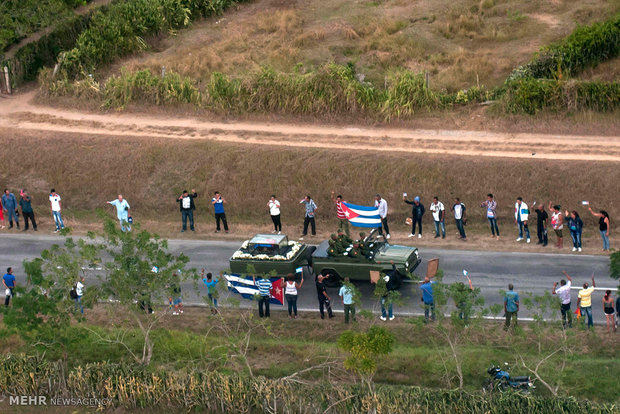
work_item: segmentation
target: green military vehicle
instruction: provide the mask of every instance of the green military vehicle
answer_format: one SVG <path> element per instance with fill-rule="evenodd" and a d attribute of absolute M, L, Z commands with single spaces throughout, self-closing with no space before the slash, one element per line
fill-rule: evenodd
<path fill-rule="evenodd" d="M 310 246 L 294 241 L 289 241 L 287 235 L 275 235 L 257 234 L 251 239 L 243 243 L 240 249 L 233 254 L 229 261 L 231 273 L 236 274 L 242 274 L 247 273 L 248 265 L 252 265 L 257 274 L 275 272 L 279 276 L 285 276 L 289 273 L 298 274 L 300 268 L 309 273 L 328 275 L 325 283 L 329 286 L 339 286 L 343 278 L 348 277 L 352 280 L 359 280 L 370 281 L 370 272 L 374 271 L 389 274 L 392 278 L 395 288 L 399 287 L 403 278 L 409 273 L 413 272 L 420 262 L 417 248 L 390 244 L 373 229 L 368 236 L 361 241 L 362 249 L 358 249 L 352 243 L 338 255 L 330 250 L 330 240 L 323 241 L 318 247 Z M 396 271 L 392 268 L 393 261 Z"/>
<path fill-rule="evenodd" d="M 275 271 L 278 276 L 285 276 L 289 273 L 295 274 L 298 268 L 308 266 L 313 248 L 301 243 L 294 241 L 289 241 L 287 235 L 257 234 L 252 239 L 245 241 L 242 245 L 232 256 L 229 261 L 231 273 L 236 274 L 242 274 L 247 273 L 248 265 L 252 265 L 257 274 L 263 274 Z"/>
<path fill-rule="evenodd" d="M 406 246 L 389 244 L 382 236 L 377 234 L 377 230 L 373 229 L 362 241 L 362 254 L 351 254 L 354 248 L 353 244 L 340 254 L 334 254 L 333 249 L 330 253 L 330 240 L 326 240 L 318 246 L 312 255 L 311 265 L 315 274 L 329 275 L 325 282 L 330 286 L 338 286 L 343 278 L 348 277 L 352 280 L 370 280 L 370 271 L 376 271 L 390 275 L 395 288 L 399 288 L 403 278 L 414 271 L 421 261 L 417 248 Z M 393 269 L 392 261 L 396 269 L 395 273 Z"/>

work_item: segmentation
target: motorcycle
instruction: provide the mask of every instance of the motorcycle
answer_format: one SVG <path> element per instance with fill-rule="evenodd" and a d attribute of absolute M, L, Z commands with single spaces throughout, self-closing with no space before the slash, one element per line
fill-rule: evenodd
<path fill-rule="evenodd" d="M 511 390 L 523 393 L 528 393 L 535 388 L 533 379 L 529 376 L 511 376 L 509 372 L 510 368 L 507 363 L 504 363 L 505 367 L 504 370 L 493 364 L 487 371 L 490 377 L 490 378 L 485 381 L 482 388 L 483 392 L 487 393 L 491 393 L 495 391 L 504 392 Z"/>

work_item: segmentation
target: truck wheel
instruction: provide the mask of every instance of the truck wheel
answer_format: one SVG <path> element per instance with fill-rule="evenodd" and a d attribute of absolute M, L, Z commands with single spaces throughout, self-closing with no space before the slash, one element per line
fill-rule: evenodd
<path fill-rule="evenodd" d="M 328 287 L 333 288 L 337 288 L 341 286 L 341 279 L 339 275 L 333 271 L 326 271 L 323 275 L 328 276 L 325 280 L 325 285 Z"/>

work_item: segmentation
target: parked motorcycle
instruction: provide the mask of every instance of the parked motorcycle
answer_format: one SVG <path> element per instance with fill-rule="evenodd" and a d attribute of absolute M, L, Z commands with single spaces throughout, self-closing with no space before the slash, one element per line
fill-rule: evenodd
<path fill-rule="evenodd" d="M 487 393 L 491 393 L 496 391 L 501 392 L 505 392 L 511 390 L 524 393 L 529 393 L 535 388 L 533 379 L 529 376 L 511 376 L 509 372 L 510 368 L 507 363 L 504 363 L 505 366 L 503 370 L 499 366 L 493 365 L 487 371 L 490 377 L 490 378 L 485 381 L 482 388 L 483 392 Z"/>

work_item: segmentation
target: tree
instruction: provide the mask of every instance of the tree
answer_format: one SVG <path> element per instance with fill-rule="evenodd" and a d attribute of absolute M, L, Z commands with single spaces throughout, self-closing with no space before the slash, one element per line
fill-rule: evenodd
<path fill-rule="evenodd" d="M 366 332 L 355 332 L 350 330 L 342 333 L 338 340 L 338 347 L 350 354 L 344 361 L 344 367 L 349 370 L 357 374 L 363 383 L 368 386 L 370 391 L 373 392 L 373 385 L 372 380 L 377 368 L 377 358 L 381 355 L 385 355 L 391 352 L 394 342 L 394 338 L 393 334 L 383 327 L 377 326 L 373 326 Z"/>
<path fill-rule="evenodd" d="M 25 286 L 19 287 L 12 308 L 5 309 L 4 322 L 8 333 L 15 333 L 21 336 L 27 344 L 37 348 L 43 348 L 48 351 L 60 350 L 63 360 L 67 359 L 66 349 L 69 342 L 82 332 L 71 328 L 72 314 L 78 321 L 82 319 L 81 314 L 76 311 L 74 300 L 70 298 L 69 292 L 81 276 L 85 276 L 92 265 L 96 263 L 100 247 L 80 238 L 77 242 L 67 236 L 63 245 L 55 245 L 41 252 L 41 257 L 33 260 L 24 260 L 23 264 L 27 279 Z M 86 290 L 83 303 L 88 308 L 94 303 L 97 289 L 93 287 Z M 68 235 L 71 229 L 64 229 L 64 234 Z"/>
<path fill-rule="evenodd" d="M 115 315 L 128 315 L 130 323 L 135 323 L 142 335 L 142 350 L 136 353 L 124 343 L 122 335 L 112 339 L 100 337 L 102 341 L 122 344 L 140 364 L 148 365 L 152 359 L 154 343 L 151 334 L 153 329 L 168 312 L 155 312 L 153 308 L 154 304 L 162 304 L 171 294 L 171 287 L 189 279 L 196 281 L 199 277 L 195 269 L 184 269 L 190 259 L 183 254 L 175 255 L 169 253 L 167 241 L 140 228 L 139 224 L 135 223 L 131 232 L 122 232 L 115 221 L 102 215 L 104 222 L 101 247 L 110 258 L 104 265 L 105 275 L 101 278 L 101 292 L 104 299 L 109 299 L 106 306 L 112 310 Z"/>

